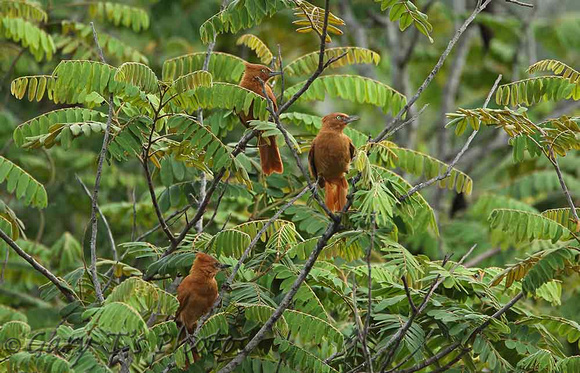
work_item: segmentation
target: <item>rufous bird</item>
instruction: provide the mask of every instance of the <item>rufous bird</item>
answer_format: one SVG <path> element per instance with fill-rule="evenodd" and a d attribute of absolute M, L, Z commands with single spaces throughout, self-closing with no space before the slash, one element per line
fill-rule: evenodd
<path fill-rule="evenodd" d="M 308 157 L 310 170 L 314 178 L 318 180 L 320 186 L 326 190 L 325 203 L 330 210 L 334 212 L 342 210 L 346 204 L 347 199 L 348 185 L 345 177 L 356 150 L 351 140 L 343 131 L 346 125 L 359 119 L 358 117 L 340 113 L 332 113 L 322 118 L 322 126 L 318 134 L 313 141 Z"/>
<path fill-rule="evenodd" d="M 245 71 L 240 82 L 240 86 L 254 92 L 262 97 L 266 97 L 264 94 L 264 87 L 267 95 L 273 104 L 274 110 L 278 110 L 276 98 L 270 86 L 266 84 L 269 79 L 282 73 L 273 71 L 265 65 L 245 63 Z M 268 176 L 273 173 L 283 173 L 283 165 L 276 141 L 275 136 L 264 137 L 258 134 L 258 144 L 261 166 L 263 173 Z M 248 114 L 240 113 L 238 117 L 247 128 L 248 122 L 255 119 L 252 114 L 252 107 L 250 107 Z"/>
<path fill-rule="evenodd" d="M 176 313 L 175 317 L 177 324 L 185 326 L 188 333 L 193 333 L 196 328 L 198 319 L 211 310 L 212 307 L 218 296 L 218 287 L 215 278 L 216 274 L 221 270 L 230 266 L 221 263 L 211 256 L 204 253 L 200 252 L 196 254 L 194 262 L 190 270 L 189 275 L 185 277 L 177 289 L 177 297 L 180 305 Z"/>

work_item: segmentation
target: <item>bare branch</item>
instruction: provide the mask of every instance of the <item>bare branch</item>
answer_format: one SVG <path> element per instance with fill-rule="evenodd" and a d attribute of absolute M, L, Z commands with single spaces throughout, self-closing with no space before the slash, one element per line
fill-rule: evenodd
<path fill-rule="evenodd" d="M 358 309 L 356 294 L 357 289 L 356 278 L 354 272 L 352 278 L 353 276 L 352 296 L 354 315 L 356 327 L 358 338 L 361 343 L 363 348 L 363 352 L 367 365 L 369 368 L 370 373 L 374 372 L 371 362 L 370 352 L 369 351 L 366 338 L 364 332 L 365 326 L 364 326 L 359 314 Z"/>
<path fill-rule="evenodd" d="M 16 253 L 30 264 L 35 269 L 44 276 L 57 287 L 58 290 L 64 295 L 68 302 L 72 302 L 78 300 L 77 296 L 71 288 L 63 281 L 58 278 L 47 269 L 38 262 L 30 255 L 26 253 L 23 249 L 19 247 L 17 243 L 12 240 L 4 231 L 0 230 L 0 238 L 6 242 Z"/>
<path fill-rule="evenodd" d="M 113 95 L 111 92 L 108 103 L 109 107 L 107 121 L 101 149 L 98 160 L 95 183 L 91 200 L 92 200 L 91 217 L 90 219 L 92 227 L 90 242 L 91 263 L 90 264 L 89 270 L 94 287 L 97 299 L 101 304 L 104 300 L 101 288 L 96 267 L 97 256 L 96 251 L 96 245 L 98 226 L 96 217 L 98 196 L 104 159 L 108 148 L 109 139 L 114 109 Z M 98 53 L 102 62 L 106 64 L 102 49 L 99 44 L 97 33 L 92 21 L 90 25 L 92 29 L 93 37 Z"/>
<path fill-rule="evenodd" d="M 508 3 L 516 4 L 517 5 L 530 8 L 534 8 L 534 5 L 532 4 L 527 3 L 516 0 L 504 0 Z"/>
<path fill-rule="evenodd" d="M 416 185 L 412 188 L 404 195 L 399 198 L 400 203 L 405 200 L 420 190 L 435 183 L 448 177 L 455 166 L 463 155 L 468 149 L 471 143 L 479 131 L 478 130 L 474 130 L 462 148 L 451 163 L 449 165 L 444 173 L 419 184 Z M 483 108 L 486 108 L 502 77 L 501 73 L 496 80 L 484 103 Z"/>
<path fill-rule="evenodd" d="M 216 40 L 216 36 L 215 33 L 213 39 L 208 45 L 202 69 L 202 71 L 208 71 L 211 55 L 215 46 Z M 199 196 L 198 200 L 200 205 L 205 198 L 207 185 L 207 177 L 206 173 L 202 171 L 200 179 Z M 201 233 L 203 229 L 203 214 L 196 223 L 196 232 Z M 204 121 L 203 109 L 197 109 L 197 119 L 202 126 Z M 222 10 L 223 10 L 225 2 L 222 5 Z"/>
<path fill-rule="evenodd" d="M 116 244 L 109 224 L 105 216 L 99 206 L 97 201 L 97 210 L 105 226 L 111 246 L 113 254 L 113 258 L 116 262 L 118 259 L 118 253 L 116 249 Z M 90 191 L 76 173 L 75 178 L 80 184 L 87 195 L 92 198 Z"/>
<path fill-rule="evenodd" d="M 172 244 L 176 243 L 175 242 L 175 238 L 173 234 L 169 228 L 161 210 L 158 202 L 149 167 L 149 152 L 146 148 L 143 154 L 142 164 L 146 178 L 151 200 L 160 226 L 167 237 Z"/>
<path fill-rule="evenodd" d="M 494 256 L 500 252 L 501 252 L 501 248 L 497 247 L 498 248 L 493 248 L 477 256 L 471 260 L 466 263 L 465 262 L 465 267 L 473 267 L 477 265 L 484 260 Z"/>
<path fill-rule="evenodd" d="M 576 222 L 577 227 L 576 232 L 580 231 L 580 219 L 576 210 L 576 208 L 573 200 L 567 186 L 565 182 L 557 159 L 554 153 L 552 146 L 551 145 L 549 149 L 550 153 L 551 161 L 556 171 L 558 178 L 560 184 L 564 194 L 570 207 L 572 215 Z"/>

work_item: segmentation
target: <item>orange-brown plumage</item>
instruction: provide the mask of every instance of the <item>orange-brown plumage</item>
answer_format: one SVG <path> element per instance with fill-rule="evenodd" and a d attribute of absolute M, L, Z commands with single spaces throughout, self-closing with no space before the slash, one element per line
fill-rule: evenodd
<path fill-rule="evenodd" d="M 266 138 L 258 135 L 258 145 L 262 170 L 266 175 L 283 172 L 283 165 L 274 135 Z M 276 74 L 266 66 L 257 64 L 252 64 L 246 63 L 245 67 L 245 71 L 241 81 L 240 86 L 256 93 L 265 98 L 264 91 L 264 83 Z M 250 107 L 248 114 L 240 113 L 239 116 L 243 124 L 247 126 L 248 122 L 255 119 L 252 114 L 252 107 Z M 270 86 L 265 83 L 265 90 L 267 95 L 274 105 L 274 110 L 277 110 L 277 103 L 276 98 Z"/>
<path fill-rule="evenodd" d="M 317 136 L 313 141 L 309 154 L 309 162 L 310 170 L 315 179 L 319 179 L 321 187 L 325 188 L 326 197 L 325 202 L 328 208 L 334 212 L 342 210 L 346 203 L 347 198 L 348 184 L 345 177 L 351 161 L 354 156 L 355 148 L 350 138 L 343 133 L 343 130 L 348 123 L 358 119 L 358 117 L 351 117 L 342 113 L 332 113 L 322 118 L 322 126 Z"/>
<path fill-rule="evenodd" d="M 196 327 L 197 320 L 209 311 L 216 300 L 218 296 L 218 289 L 215 275 L 225 266 L 211 256 L 201 252 L 196 254 L 195 259 L 190 271 L 189 275 L 185 277 L 177 289 L 177 297 L 180 305 L 176 313 L 176 321 L 180 324 L 184 325 L 189 333 L 193 333 Z"/>

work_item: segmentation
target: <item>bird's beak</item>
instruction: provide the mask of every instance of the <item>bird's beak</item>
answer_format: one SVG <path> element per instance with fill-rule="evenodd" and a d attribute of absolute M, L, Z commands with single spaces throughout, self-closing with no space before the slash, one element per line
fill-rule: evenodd
<path fill-rule="evenodd" d="M 220 263 L 220 270 L 223 270 L 231 267 L 231 265 L 227 264 Z"/>
<path fill-rule="evenodd" d="M 271 71 L 270 70 L 269 75 L 270 78 L 275 76 L 283 74 L 282 73 L 282 71 Z"/>
<path fill-rule="evenodd" d="M 351 123 L 359 120 L 361 118 L 358 116 L 349 116 L 346 120 L 345 122 L 348 124 L 349 123 Z"/>

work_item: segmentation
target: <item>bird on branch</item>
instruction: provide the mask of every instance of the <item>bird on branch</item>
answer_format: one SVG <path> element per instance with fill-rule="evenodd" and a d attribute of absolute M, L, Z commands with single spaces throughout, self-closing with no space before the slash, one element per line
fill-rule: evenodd
<path fill-rule="evenodd" d="M 198 319 L 210 311 L 218 296 L 218 286 L 215 277 L 218 272 L 231 266 L 221 263 L 211 256 L 204 253 L 200 252 L 196 254 L 194 262 L 190 270 L 189 275 L 185 277 L 177 289 L 177 297 L 180 305 L 176 313 L 175 318 L 178 328 L 185 328 L 188 334 L 192 334 L 196 328 Z M 194 351 L 195 361 L 199 358 Z M 180 340 L 184 337 L 180 335 Z"/>
<path fill-rule="evenodd" d="M 272 102 L 274 110 L 278 110 L 276 98 L 269 84 L 266 84 L 268 80 L 274 76 L 282 74 L 280 72 L 272 71 L 269 67 L 258 64 L 245 63 L 245 71 L 240 82 L 240 86 L 256 93 L 265 98 L 264 91 L 265 88 L 267 96 Z M 258 134 L 258 145 L 262 170 L 265 175 L 270 175 L 273 173 L 283 173 L 283 164 L 280 155 L 275 136 L 264 137 Z M 252 114 L 252 105 L 247 115 L 240 112 L 238 115 L 243 124 L 248 128 L 248 122 L 255 119 Z"/>
<path fill-rule="evenodd" d="M 360 118 L 356 116 L 351 116 L 341 113 L 332 113 L 322 118 L 322 126 L 318 134 L 312 143 L 308 158 L 310 170 L 314 178 L 318 180 L 319 186 L 325 189 L 325 202 L 328 208 L 333 212 L 342 210 L 346 204 L 347 199 L 348 185 L 345 175 L 355 154 L 355 148 L 350 138 L 343 133 L 343 131 L 347 124 L 352 123 Z"/>

